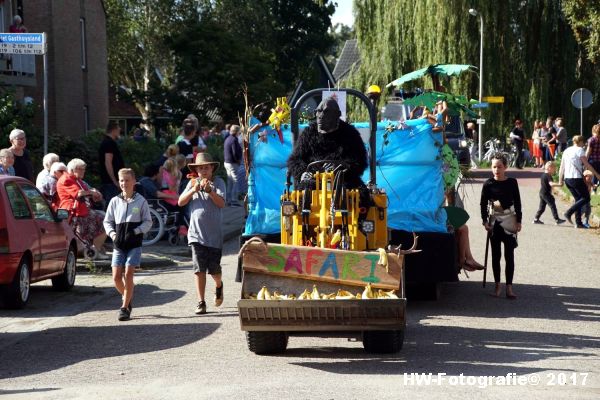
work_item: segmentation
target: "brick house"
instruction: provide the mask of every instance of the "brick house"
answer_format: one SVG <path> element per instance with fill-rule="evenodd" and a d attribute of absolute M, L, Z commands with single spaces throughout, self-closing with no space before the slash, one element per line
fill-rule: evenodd
<path fill-rule="evenodd" d="M 106 15 L 103 0 L 0 0 L 0 30 L 7 33 L 15 15 L 20 15 L 29 32 L 46 32 L 48 46 L 48 87 L 49 133 L 67 136 L 79 136 L 91 129 L 104 128 L 108 120 L 108 81 Z M 36 114 L 36 121 L 41 128 L 43 121 L 43 56 L 23 55 L 16 55 L 9 57 L 5 55 L 0 61 L 0 86 L 7 86 L 15 88 L 19 97 L 26 99 L 31 97 L 38 106 L 40 111 Z"/>

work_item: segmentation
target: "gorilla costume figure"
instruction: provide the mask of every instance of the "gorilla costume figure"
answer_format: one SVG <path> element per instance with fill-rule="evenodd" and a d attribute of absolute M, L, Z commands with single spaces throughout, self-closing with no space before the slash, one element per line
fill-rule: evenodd
<path fill-rule="evenodd" d="M 311 188 L 315 185 L 312 173 L 305 170 L 311 162 L 322 160 L 330 160 L 332 164 L 326 164 L 320 169 L 331 170 L 339 164 L 346 168 L 345 177 L 345 186 L 349 189 L 365 187 L 361 177 L 367 166 L 367 151 L 358 131 L 351 125 L 339 119 L 341 115 L 339 106 L 336 100 L 330 97 L 322 101 L 316 109 L 316 122 L 312 122 L 300 135 L 287 162 L 288 171 L 294 179 L 294 187 L 299 190 Z"/>

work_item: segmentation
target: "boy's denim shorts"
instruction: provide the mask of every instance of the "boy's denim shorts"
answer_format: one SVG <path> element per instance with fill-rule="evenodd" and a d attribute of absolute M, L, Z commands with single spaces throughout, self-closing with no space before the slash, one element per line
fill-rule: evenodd
<path fill-rule="evenodd" d="M 211 275 L 221 274 L 222 271 L 221 266 L 222 249 L 205 246 L 196 242 L 192 242 L 190 245 L 192 249 L 193 273 L 205 273 L 207 272 Z"/>
<path fill-rule="evenodd" d="M 139 267 L 141 262 L 142 248 L 138 247 L 130 250 L 126 252 L 115 248 L 113 249 L 112 258 L 112 267 Z"/>

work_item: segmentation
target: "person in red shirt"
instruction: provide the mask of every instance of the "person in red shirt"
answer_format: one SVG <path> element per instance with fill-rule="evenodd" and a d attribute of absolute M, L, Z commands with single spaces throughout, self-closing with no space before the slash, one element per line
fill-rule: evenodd
<path fill-rule="evenodd" d="M 73 213 L 77 218 L 77 224 L 76 229 L 79 236 L 84 240 L 93 244 L 97 251 L 99 258 L 108 259 L 108 256 L 101 252 L 102 247 L 106 238 L 106 234 L 103 228 L 104 213 L 91 207 L 91 200 L 97 202 L 102 200 L 102 194 L 94 188 L 90 188 L 83 180 L 85 174 L 86 164 L 83 160 L 76 158 L 70 161 L 67 166 L 67 172 L 61 176 L 57 183 L 57 191 L 59 199 L 59 208 L 66 209 Z"/>
<path fill-rule="evenodd" d="M 10 33 L 27 33 L 28 31 L 24 24 L 23 23 L 21 16 L 17 15 L 16 14 L 13 18 L 13 24 L 10 25 L 9 30 Z"/>

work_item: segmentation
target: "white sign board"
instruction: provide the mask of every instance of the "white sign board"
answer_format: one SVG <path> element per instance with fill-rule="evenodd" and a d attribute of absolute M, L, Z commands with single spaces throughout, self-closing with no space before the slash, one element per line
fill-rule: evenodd
<path fill-rule="evenodd" d="M 0 33 L 0 53 L 9 54 L 43 55 L 46 51 L 45 35 L 41 33 Z"/>
<path fill-rule="evenodd" d="M 486 120 L 482 118 L 481 119 L 477 119 L 476 122 L 479 125 L 484 125 L 486 122 Z"/>
<path fill-rule="evenodd" d="M 333 98 L 336 100 L 339 106 L 341 113 L 340 119 L 346 122 L 346 115 L 347 117 L 346 111 L 347 107 L 346 106 L 346 91 L 338 91 L 335 90 L 331 91 L 322 91 L 322 99 Z"/>

